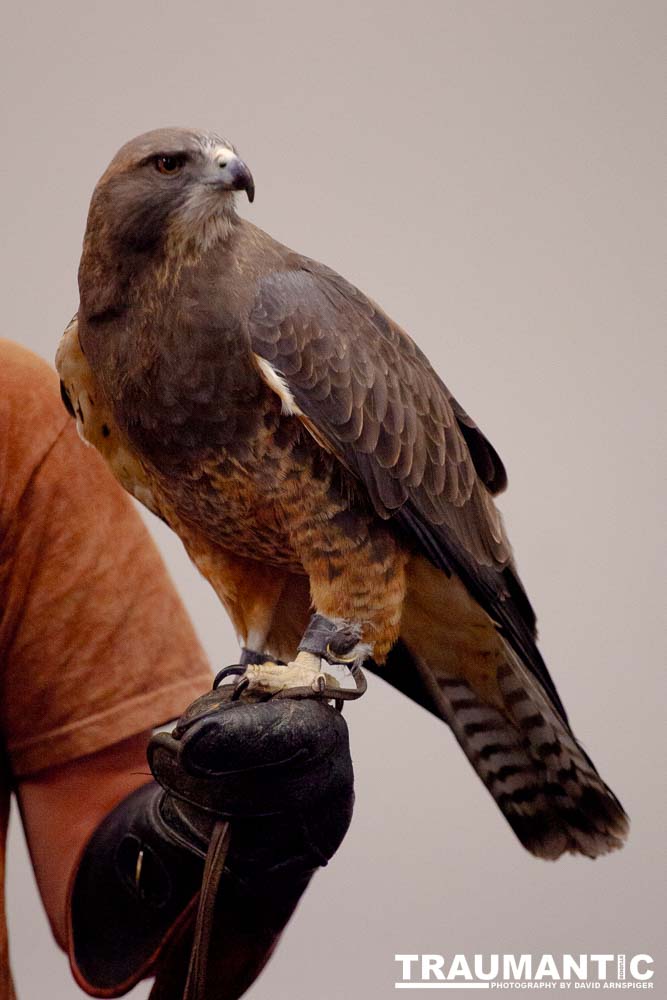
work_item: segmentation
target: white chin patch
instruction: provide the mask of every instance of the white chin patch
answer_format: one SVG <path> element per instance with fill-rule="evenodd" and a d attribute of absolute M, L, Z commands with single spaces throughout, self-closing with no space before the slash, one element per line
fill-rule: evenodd
<path fill-rule="evenodd" d="M 202 251 L 217 242 L 227 238 L 231 230 L 235 199 L 233 191 L 225 192 L 198 185 L 190 194 L 180 210 L 175 228 L 187 239 L 195 242 Z"/>

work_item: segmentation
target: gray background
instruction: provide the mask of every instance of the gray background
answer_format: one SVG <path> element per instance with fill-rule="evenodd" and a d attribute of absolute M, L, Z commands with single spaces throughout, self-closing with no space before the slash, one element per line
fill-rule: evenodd
<path fill-rule="evenodd" d="M 235 142 L 255 173 L 258 199 L 241 211 L 281 240 L 334 266 L 384 305 L 411 333 L 505 458 L 511 484 L 502 506 L 526 584 L 540 615 L 542 647 L 579 735 L 633 817 L 631 840 L 624 853 L 592 863 L 579 858 L 546 865 L 523 852 L 443 725 L 372 679 L 367 697 L 348 710 L 358 785 L 358 807 L 348 840 L 305 898 L 273 962 L 249 995 L 254 1000 L 304 997 L 382 999 L 394 996 L 395 952 L 647 952 L 660 956 L 658 890 L 664 822 L 664 656 L 660 650 L 661 500 L 658 447 L 662 394 L 658 223 L 662 2 L 393 2 L 173 3 L 112 1 L 103 3 L 12 4 L 3 17 L 2 298 L 3 332 L 52 360 L 61 329 L 77 307 L 76 272 L 88 201 L 94 183 L 119 145 L 137 132 L 169 123 L 218 128 Z M 22 1000 L 76 998 L 64 959 L 51 944 L 15 820 L 9 866 L 10 945 Z M 226 618 L 168 530 L 150 521 L 215 664 L 233 661 L 237 650 Z"/>

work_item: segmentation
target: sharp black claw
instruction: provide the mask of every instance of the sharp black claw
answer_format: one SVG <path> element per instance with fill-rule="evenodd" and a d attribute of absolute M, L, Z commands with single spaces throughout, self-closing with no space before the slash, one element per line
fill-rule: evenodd
<path fill-rule="evenodd" d="M 221 669 L 216 675 L 213 681 L 212 689 L 216 690 L 225 678 L 229 676 L 242 676 L 245 672 L 245 667 L 242 665 L 232 665 Z"/>
<path fill-rule="evenodd" d="M 245 675 L 235 686 L 231 697 L 233 701 L 238 700 L 244 692 L 250 685 L 250 679 Z"/>

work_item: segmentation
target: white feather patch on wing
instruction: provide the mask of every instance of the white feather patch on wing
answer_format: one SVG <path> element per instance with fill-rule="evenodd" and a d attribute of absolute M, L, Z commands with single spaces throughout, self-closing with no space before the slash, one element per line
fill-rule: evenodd
<path fill-rule="evenodd" d="M 279 397 L 282 403 L 282 412 L 286 415 L 302 417 L 305 416 L 298 406 L 283 376 L 275 370 L 269 362 L 256 354 L 254 354 L 255 361 L 265 382 Z"/>

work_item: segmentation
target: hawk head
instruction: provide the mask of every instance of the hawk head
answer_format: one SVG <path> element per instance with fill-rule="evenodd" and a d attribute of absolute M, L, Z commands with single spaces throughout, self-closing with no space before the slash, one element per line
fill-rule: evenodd
<path fill-rule="evenodd" d="M 213 132 L 176 128 L 165 128 L 143 134 L 125 144 L 117 153 L 98 183 L 91 201 L 87 237 L 109 240 L 119 252 L 151 250 L 170 237 L 176 241 L 185 240 L 202 250 L 229 231 L 235 217 L 234 194 L 245 190 L 250 201 L 254 199 L 254 183 L 250 171 L 228 140 Z"/>

